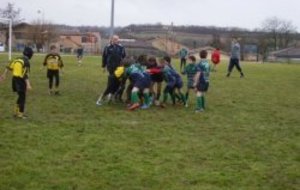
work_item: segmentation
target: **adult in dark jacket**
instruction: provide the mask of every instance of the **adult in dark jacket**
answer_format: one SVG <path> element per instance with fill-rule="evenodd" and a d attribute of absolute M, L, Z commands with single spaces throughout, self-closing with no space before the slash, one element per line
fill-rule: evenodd
<path fill-rule="evenodd" d="M 104 92 L 98 99 L 96 103 L 98 105 L 102 105 L 102 102 L 105 97 L 108 96 L 108 100 L 110 100 L 112 95 L 113 95 L 117 85 L 121 82 L 117 78 L 116 80 L 114 73 L 116 69 L 120 66 L 122 61 L 126 56 L 125 48 L 119 43 L 119 36 L 115 35 L 114 35 L 110 41 L 110 42 L 104 49 L 102 57 L 102 67 L 104 71 L 107 70 L 108 72 L 108 77 L 106 90 Z"/>
<path fill-rule="evenodd" d="M 109 73 L 109 75 L 113 75 L 114 72 L 117 67 L 120 66 L 121 62 L 125 57 L 126 56 L 125 49 L 119 42 L 119 37 L 116 35 L 114 35 L 111 40 L 110 43 L 104 49 L 102 57 L 102 66 L 103 70 L 105 67 Z"/>

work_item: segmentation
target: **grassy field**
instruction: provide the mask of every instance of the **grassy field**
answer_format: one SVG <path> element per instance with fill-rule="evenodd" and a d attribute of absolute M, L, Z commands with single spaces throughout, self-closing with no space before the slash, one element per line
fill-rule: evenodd
<path fill-rule="evenodd" d="M 62 77 L 61 88 L 62 96 L 48 96 L 47 91 L 46 71 L 40 71 L 42 56 L 36 55 L 32 61 L 31 79 L 33 90 L 28 93 L 27 106 L 28 120 L 15 120 L 12 116 L 16 96 L 11 92 L 9 76 L 5 83 L 0 83 L 0 190 L 83 190 L 98 189 L 113 190 L 117 189 L 128 190 L 152 189 L 175 190 L 196 190 L 241 189 L 288 190 L 299 189 L 300 183 L 299 153 L 300 99 L 300 65 L 292 64 L 264 64 L 242 63 L 246 78 L 240 79 L 236 70 L 229 79 L 225 77 L 227 63 L 223 62 L 216 73 L 212 73 L 210 89 L 207 95 L 207 110 L 203 113 L 194 113 L 194 107 L 169 106 L 164 109 L 153 107 L 148 110 L 126 111 L 125 105 L 115 104 L 96 107 L 95 102 L 100 90 L 105 88 L 106 74 L 102 73 L 99 57 L 85 57 L 83 67 L 77 67 L 75 57 L 65 56 L 65 73 Z M 1 63 L 1 72 L 5 66 Z"/>

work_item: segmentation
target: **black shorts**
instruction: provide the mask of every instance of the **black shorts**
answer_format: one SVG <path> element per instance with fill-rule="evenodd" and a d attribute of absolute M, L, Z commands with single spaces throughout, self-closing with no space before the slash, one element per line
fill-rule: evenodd
<path fill-rule="evenodd" d="M 53 78 L 54 76 L 58 77 L 59 75 L 59 70 L 49 70 L 48 68 L 47 73 L 47 78 Z"/>
<path fill-rule="evenodd" d="M 12 80 L 12 90 L 15 92 L 25 92 L 26 90 L 26 83 L 24 79 L 19 77 L 13 77 Z"/>
<path fill-rule="evenodd" d="M 153 75 L 149 75 L 151 76 L 151 80 L 152 82 L 156 82 L 159 83 L 163 81 L 163 75 L 161 74 L 151 74 Z"/>
<path fill-rule="evenodd" d="M 199 82 L 197 85 L 197 90 L 201 92 L 207 92 L 209 87 L 209 82 Z"/>

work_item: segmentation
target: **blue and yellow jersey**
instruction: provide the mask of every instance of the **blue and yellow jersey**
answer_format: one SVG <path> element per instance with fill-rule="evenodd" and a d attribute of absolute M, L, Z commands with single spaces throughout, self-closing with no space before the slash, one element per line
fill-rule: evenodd
<path fill-rule="evenodd" d="M 47 55 L 45 56 L 47 57 L 45 57 L 43 65 L 48 67 L 46 68 L 49 70 L 58 70 L 63 67 L 63 62 L 60 55 L 56 53 L 51 53 Z"/>
<path fill-rule="evenodd" d="M 19 57 L 10 62 L 8 66 L 7 67 L 12 73 L 13 77 L 17 77 L 25 79 L 28 78 L 28 74 L 30 69 L 30 66 L 28 58 L 24 57 Z"/>

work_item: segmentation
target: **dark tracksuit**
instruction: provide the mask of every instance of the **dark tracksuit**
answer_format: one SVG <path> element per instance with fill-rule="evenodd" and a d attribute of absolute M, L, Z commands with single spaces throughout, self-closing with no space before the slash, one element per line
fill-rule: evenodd
<path fill-rule="evenodd" d="M 122 45 L 118 44 L 110 44 L 106 46 L 103 52 L 102 59 L 102 67 L 107 69 L 108 73 L 109 73 L 108 78 L 106 90 L 104 92 L 103 97 L 111 93 L 115 93 L 115 88 L 112 88 L 112 86 L 116 87 L 119 83 L 119 81 L 115 78 L 114 73 L 114 72 L 118 66 L 120 66 L 122 59 L 124 59 L 126 55 L 125 50 L 125 49 Z"/>

